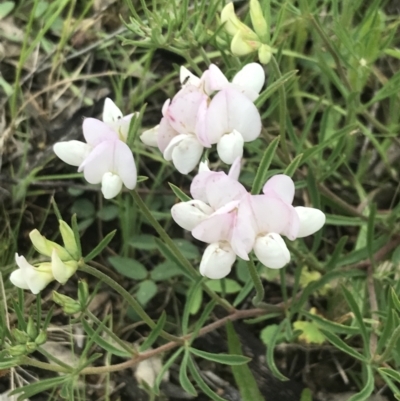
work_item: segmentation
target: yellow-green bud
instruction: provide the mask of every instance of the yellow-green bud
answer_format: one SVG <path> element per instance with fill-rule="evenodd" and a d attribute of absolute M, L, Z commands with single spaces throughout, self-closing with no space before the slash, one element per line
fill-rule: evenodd
<path fill-rule="evenodd" d="M 55 291 L 53 291 L 53 301 L 62 307 L 63 310 L 66 314 L 71 315 L 77 313 L 81 311 L 81 306 L 78 301 L 75 300 L 69 297 L 62 294 L 58 293 Z"/>
<path fill-rule="evenodd" d="M 221 21 L 224 25 L 224 29 L 232 36 L 234 36 L 240 31 L 242 35 L 245 39 L 252 40 L 257 40 L 257 36 L 246 24 L 242 23 L 236 15 L 234 9 L 233 2 L 229 2 L 223 9 L 221 13 Z"/>
<path fill-rule="evenodd" d="M 30 339 L 27 333 L 23 331 L 16 328 L 15 327 L 12 331 L 12 334 L 16 341 L 20 344 L 26 344 L 29 340 Z"/>
<path fill-rule="evenodd" d="M 26 345 L 22 345 L 16 345 L 9 348 L 8 347 L 8 352 L 10 355 L 15 357 L 18 356 L 26 355 L 27 354 Z"/>
<path fill-rule="evenodd" d="M 271 47 L 265 44 L 262 44 L 258 50 L 258 54 L 260 62 L 263 64 L 267 64 L 270 62 L 272 55 L 272 51 Z"/>
<path fill-rule="evenodd" d="M 239 56 L 246 55 L 253 52 L 257 51 L 261 44 L 259 41 L 255 40 L 248 40 L 244 39 L 244 38 L 241 31 L 238 31 L 233 38 L 231 44 L 231 52 L 235 55 Z"/>
<path fill-rule="evenodd" d="M 258 0 L 250 0 L 250 15 L 253 27 L 256 33 L 260 39 L 262 43 L 268 44 L 270 39 L 268 33 L 268 28 L 267 23 L 264 17 L 260 4 Z"/>
<path fill-rule="evenodd" d="M 51 261 L 52 271 L 55 280 L 64 285 L 70 277 L 75 273 L 78 267 L 78 262 L 74 260 L 62 261 L 58 254 L 56 250 L 53 250 L 51 257 Z"/>
<path fill-rule="evenodd" d="M 36 337 L 35 342 L 38 346 L 42 345 L 43 344 L 47 341 L 47 335 L 46 331 L 42 330 L 41 330 L 38 336 Z"/>
<path fill-rule="evenodd" d="M 29 317 L 27 328 L 27 333 L 30 339 L 33 340 L 37 337 L 37 329 L 35 324 L 32 318 L 33 317 Z"/>
<path fill-rule="evenodd" d="M 72 229 L 65 221 L 61 220 L 59 222 L 59 228 L 63 241 L 65 247 L 68 252 L 75 260 L 79 260 L 80 257 L 78 248 L 76 242 L 74 233 Z"/>
<path fill-rule="evenodd" d="M 33 229 L 29 234 L 31 241 L 36 250 L 41 254 L 50 257 L 52 253 L 55 248 L 61 260 L 71 260 L 72 256 L 67 252 L 67 250 L 58 244 L 52 241 L 48 240 L 43 236 L 40 233 L 37 229 Z"/>
<path fill-rule="evenodd" d="M 28 342 L 26 345 L 26 351 L 27 349 L 28 353 L 32 353 L 32 352 L 36 351 L 37 347 L 37 344 L 34 342 Z"/>

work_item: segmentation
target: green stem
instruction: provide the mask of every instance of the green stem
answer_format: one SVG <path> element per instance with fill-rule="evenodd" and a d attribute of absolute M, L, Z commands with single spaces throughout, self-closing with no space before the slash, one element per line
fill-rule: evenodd
<path fill-rule="evenodd" d="M 383 354 L 378 358 L 377 363 L 380 364 L 386 361 L 391 355 L 393 349 L 396 345 L 400 336 L 400 327 L 397 327 L 393 333 L 385 350 Z"/>
<path fill-rule="evenodd" d="M 247 263 L 250 274 L 253 281 L 256 292 L 256 294 L 252 301 L 254 306 L 258 306 L 262 303 L 265 294 L 263 285 L 262 284 L 261 280 L 256 268 L 252 257 L 250 255 L 250 259 Z"/>
<path fill-rule="evenodd" d="M 282 295 L 284 302 L 285 310 L 287 310 L 288 302 L 288 297 L 286 283 L 286 268 L 284 267 L 280 269 L 280 273 L 281 287 Z"/>
<path fill-rule="evenodd" d="M 140 196 L 136 191 L 130 191 L 133 198 L 139 208 L 148 221 L 154 228 L 173 254 L 181 264 L 184 267 L 188 270 L 191 275 L 195 278 L 199 277 L 199 273 L 192 265 L 182 254 L 177 246 L 164 229 L 154 217 L 150 210 Z M 208 288 L 205 283 L 202 283 L 202 287 L 205 292 L 220 305 L 230 313 L 236 309 L 232 306 L 225 300 L 220 297 L 213 291 Z"/>
<path fill-rule="evenodd" d="M 291 159 L 286 140 L 286 95 L 284 85 L 282 85 L 278 88 L 279 94 L 279 119 L 280 137 L 280 141 L 285 158 L 287 163 L 290 163 Z M 271 65 L 273 69 L 276 80 L 282 77 L 281 70 L 280 72 L 279 66 L 274 56 L 271 56 Z"/>
<path fill-rule="evenodd" d="M 79 270 L 87 273 L 97 278 L 105 283 L 112 288 L 123 297 L 134 310 L 147 325 L 152 329 L 156 328 L 156 324 L 145 311 L 141 306 L 128 291 L 126 291 L 123 287 L 108 276 L 100 271 L 86 264 L 83 260 L 79 262 Z M 164 331 L 160 331 L 160 336 L 169 341 L 180 341 L 180 338 L 172 335 Z"/>

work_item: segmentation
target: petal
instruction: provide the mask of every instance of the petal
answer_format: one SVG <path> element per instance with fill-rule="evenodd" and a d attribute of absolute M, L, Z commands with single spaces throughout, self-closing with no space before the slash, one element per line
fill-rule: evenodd
<path fill-rule="evenodd" d="M 35 268 L 26 273 L 26 281 L 28 285 L 30 290 L 33 294 L 37 294 L 45 288 L 50 282 L 54 280 L 53 274 L 47 271 L 40 271 L 39 269 Z"/>
<path fill-rule="evenodd" d="M 73 265 L 69 262 L 65 263 L 61 261 L 56 251 L 54 250 L 51 257 L 51 267 L 53 275 L 55 280 L 64 285 L 70 277 L 74 274 L 78 266 L 76 261 L 72 261 Z"/>
<path fill-rule="evenodd" d="M 208 203 L 208 199 L 206 191 L 208 181 L 212 176 L 215 179 L 219 179 L 216 177 L 222 177 L 226 174 L 222 172 L 217 172 L 209 171 L 205 170 L 198 173 L 194 178 L 191 184 L 190 188 L 190 192 L 194 200 L 195 199 L 201 200 L 204 202 Z"/>
<path fill-rule="evenodd" d="M 203 75 L 203 77 L 205 84 L 205 91 L 207 94 L 211 94 L 212 92 L 222 90 L 229 82 L 228 80 L 219 68 L 219 67 L 214 64 L 211 64 L 208 69 L 208 73 Z"/>
<path fill-rule="evenodd" d="M 159 126 L 161 125 L 158 125 L 153 128 L 145 131 L 140 135 L 140 138 L 143 143 L 148 146 L 156 147 L 158 146 L 157 137 L 158 139 L 158 134 Z"/>
<path fill-rule="evenodd" d="M 55 154 L 63 161 L 68 164 L 75 166 L 79 166 L 89 154 L 91 150 L 91 146 L 83 142 L 75 140 L 70 140 L 72 141 L 60 142 L 56 143 L 53 147 Z"/>
<path fill-rule="evenodd" d="M 255 254 L 261 263 L 267 267 L 277 269 L 284 267 L 290 260 L 290 253 L 286 246 L 284 241 L 281 236 L 275 233 L 270 233 L 265 236 L 259 237 L 257 238 L 255 243 L 254 250 Z"/>
<path fill-rule="evenodd" d="M 308 236 L 313 234 L 317 231 L 322 228 L 326 221 L 326 217 L 324 213 L 318 209 L 309 207 L 303 207 L 299 206 L 294 208 L 296 212 L 299 217 L 300 223 L 300 228 L 297 237 L 300 238 Z"/>
<path fill-rule="evenodd" d="M 233 226 L 235 217 L 233 213 L 226 213 L 222 214 L 214 214 L 210 216 L 196 226 L 192 231 L 193 237 L 201 241 L 208 243 L 212 243 L 224 240 L 229 240 Z"/>
<path fill-rule="evenodd" d="M 213 174 L 207 181 L 206 188 L 206 195 L 208 202 L 207 202 L 215 211 L 223 206 L 232 201 L 241 199 L 247 192 L 243 185 L 237 181 L 227 176 L 226 174 L 222 175 L 217 175 Z"/>
<path fill-rule="evenodd" d="M 111 141 L 105 141 L 96 146 L 85 160 L 80 166 L 78 171 L 84 171 L 84 176 L 87 181 L 92 184 L 97 184 L 101 182 L 104 174 L 107 172 L 112 171 L 113 167 L 113 161 L 115 144 L 115 140 Z"/>
<path fill-rule="evenodd" d="M 217 143 L 224 134 L 230 133 L 234 130 L 239 131 L 245 142 L 252 141 L 260 135 L 262 126 L 260 116 L 258 111 L 254 104 L 244 95 L 236 90 L 232 89 L 224 89 L 215 95 L 209 106 L 206 117 L 207 134 L 211 143 Z"/>
<path fill-rule="evenodd" d="M 26 276 L 23 270 L 22 269 L 18 269 L 14 271 L 13 271 L 10 276 L 9 278 L 12 284 L 17 287 L 25 290 L 29 290 L 30 288 L 26 281 Z"/>
<path fill-rule="evenodd" d="M 242 31 L 238 31 L 234 36 L 232 39 L 230 48 L 232 53 L 237 56 L 241 56 L 246 55 L 255 51 L 260 47 L 260 42 L 256 39 L 258 38 L 254 38 L 254 40 L 248 40 L 246 36 Z"/>
<path fill-rule="evenodd" d="M 111 199 L 117 196 L 121 191 L 123 183 L 121 178 L 116 174 L 114 174 L 111 172 L 107 172 L 103 175 L 101 183 L 101 188 L 103 195 L 105 199 Z"/>
<path fill-rule="evenodd" d="M 288 176 L 283 174 L 279 174 L 272 177 L 267 181 L 263 188 L 263 194 L 270 196 L 276 196 L 287 204 L 291 205 L 293 201 L 295 192 L 295 186 L 293 180 Z"/>
<path fill-rule="evenodd" d="M 110 122 L 106 123 L 108 127 L 117 133 L 120 140 L 126 141 L 128 137 L 131 121 L 134 116 L 138 116 L 138 113 L 132 113 L 132 114 L 125 116 L 122 118 L 114 122 Z"/>
<path fill-rule="evenodd" d="M 225 277 L 229 274 L 234 263 L 236 259 L 236 255 L 228 244 L 224 242 L 220 243 L 222 242 L 210 244 L 205 250 L 200 264 L 200 274 L 211 279 L 220 279 Z"/>
<path fill-rule="evenodd" d="M 178 171 L 182 174 L 187 174 L 196 168 L 201 158 L 203 151 L 203 147 L 194 136 L 188 136 L 188 137 L 179 142 L 172 150 L 172 160 L 174 165 Z"/>
<path fill-rule="evenodd" d="M 137 171 L 133 155 L 131 150 L 128 145 L 121 141 L 116 141 L 115 146 L 114 161 L 113 170 L 121 179 L 123 183 L 127 188 L 131 190 L 135 188 L 137 180 Z"/>
<path fill-rule="evenodd" d="M 103 122 L 97 119 L 91 118 L 85 118 L 83 122 L 83 132 L 86 142 L 92 147 L 94 147 L 102 142 L 114 139 L 118 139 L 118 134 L 110 128 Z"/>
<path fill-rule="evenodd" d="M 234 130 L 231 133 L 223 135 L 217 144 L 217 151 L 219 156 L 224 163 L 228 164 L 232 164 L 237 158 L 241 158 L 243 154 L 243 149 L 244 141 L 242 135 L 238 131 Z"/>
<path fill-rule="evenodd" d="M 179 134 L 170 124 L 167 118 L 163 117 L 160 122 L 158 128 L 157 141 L 157 145 L 160 151 L 164 153 L 165 151 L 172 139 L 179 135 Z"/>
<path fill-rule="evenodd" d="M 256 63 L 249 63 L 242 68 L 233 78 L 232 83 L 241 87 L 250 89 L 258 94 L 261 90 L 262 86 L 264 85 L 265 79 L 265 73 L 263 68 L 260 64 Z"/>
<path fill-rule="evenodd" d="M 209 172 L 211 171 L 209 167 L 208 166 L 208 161 L 207 159 L 203 162 L 202 160 L 199 164 L 198 172 L 200 173 L 203 172 Z"/>
<path fill-rule="evenodd" d="M 200 78 L 191 73 L 186 67 L 182 66 L 180 68 L 180 82 L 182 86 L 189 85 L 200 86 L 201 82 Z"/>
<path fill-rule="evenodd" d="M 191 231 L 200 223 L 213 213 L 213 209 L 209 206 L 203 202 L 199 200 L 193 200 L 185 202 L 181 202 L 177 204 L 172 207 L 171 212 L 172 217 L 177 224 L 181 227 L 187 230 Z"/>
<path fill-rule="evenodd" d="M 121 111 L 111 99 L 107 97 L 105 100 L 104 105 L 102 119 L 104 123 L 112 123 L 117 121 L 120 119 L 122 119 L 123 115 Z"/>
<path fill-rule="evenodd" d="M 197 110 L 196 122 L 195 133 L 200 143 L 205 147 L 211 147 L 211 144 L 208 136 L 206 122 L 206 117 L 208 109 L 208 99 L 206 96 L 199 105 L 198 112 Z"/>
<path fill-rule="evenodd" d="M 228 173 L 228 176 L 233 179 L 236 180 L 240 179 L 239 178 L 241 167 L 241 158 L 239 157 L 235 159 Z"/>

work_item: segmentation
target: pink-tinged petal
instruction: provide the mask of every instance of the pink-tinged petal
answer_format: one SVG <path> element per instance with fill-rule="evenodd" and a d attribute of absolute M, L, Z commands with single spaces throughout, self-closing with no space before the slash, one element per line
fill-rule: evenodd
<path fill-rule="evenodd" d="M 208 98 L 204 97 L 202 101 L 199 105 L 198 112 L 197 112 L 195 132 L 198 139 L 201 144 L 205 147 L 211 147 L 211 144 L 207 134 L 206 117 L 208 109 Z"/>
<path fill-rule="evenodd" d="M 225 277 L 229 274 L 234 263 L 236 259 L 236 255 L 231 248 L 228 243 L 224 242 L 218 242 L 209 245 L 205 250 L 200 264 L 200 274 L 211 279 L 220 279 Z"/>
<path fill-rule="evenodd" d="M 83 134 L 87 143 L 91 146 L 94 147 L 104 141 L 110 141 L 108 140 L 118 139 L 118 134 L 110 128 L 103 122 L 97 119 L 91 118 L 85 118 L 83 122 Z"/>
<path fill-rule="evenodd" d="M 235 130 L 239 132 L 246 143 L 255 139 L 260 135 L 262 126 L 259 112 L 253 103 L 243 94 L 233 89 L 225 89 L 216 94 L 210 104 L 206 117 L 207 134 L 211 143 L 217 143 L 222 136 Z"/>
<path fill-rule="evenodd" d="M 230 168 L 227 176 L 235 180 L 238 180 L 239 178 L 241 167 L 241 158 L 239 157 L 237 158 L 236 158 Z"/>
<path fill-rule="evenodd" d="M 207 94 L 211 94 L 212 92 L 222 90 L 229 82 L 225 76 L 219 68 L 215 64 L 211 64 L 208 69 L 208 73 L 207 74 L 203 74 L 203 77 L 205 85 L 205 91 Z"/>
<path fill-rule="evenodd" d="M 292 241 L 296 239 L 298 236 L 300 228 L 300 219 L 294 207 L 290 205 L 288 205 L 288 207 L 290 211 L 290 221 L 288 226 L 283 230 L 281 234 L 285 235 L 288 239 Z"/>
<path fill-rule="evenodd" d="M 137 180 L 137 171 L 133 155 L 131 149 L 124 142 L 120 141 L 116 141 L 114 149 L 113 171 L 120 177 L 123 183 L 127 188 L 131 190 L 135 188 Z"/>
<path fill-rule="evenodd" d="M 116 122 L 120 119 L 122 119 L 123 115 L 121 111 L 116 105 L 110 98 L 106 98 L 104 104 L 102 119 L 104 123 L 112 123 Z"/>
<path fill-rule="evenodd" d="M 237 212 L 230 242 L 233 250 L 240 257 L 245 260 L 249 260 L 248 255 L 252 249 L 255 241 L 257 228 L 255 223 L 250 201 L 251 201 L 251 195 L 247 194 L 240 202 Z"/>
<path fill-rule="evenodd" d="M 164 153 L 164 157 L 167 161 L 169 156 L 170 156 L 176 169 L 182 174 L 187 174 L 195 168 L 199 162 L 201 158 L 203 151 L 203 147 L 194 136 L 188 135 L 180 135 L 177 137 L 175 137 L 167 148 Z"/>
<path fill-rule="evenodd" d="M 148 146 L 157 147 L 158 145 L 158 136 L 159 124 L 151 129 L 144 131 L 140 136 L 141 141 L 146 145 Z"/>
<path fill-rule="evenodd" d="M 87 181 L 92 184 L 97 184 L 101 182 L 104 174 L 108 172 L 113 170 L 113 164 L 115 145 L 116 141 L 114 140 L 103 142 L 96 146 L 85 160 L 80 166 L 78 171 L 84 171 L 84 176 Z"/>
<path fill-rule="evenodd" d="M 296 207 L 294 208 L 299 218 L 300 222 L 300 226 L 299 231 L 296 238 L 302 238 L 313 234 L 322 228 L 326 221 L 326 217 L 324 213 L 318 209 L 314 208 L 306 207 Z"/>
<path fill-rule="evenodd" d="M 291 205 L 293 201 L 295 192 L 295 186 L 293 180 L 288 176 L 283 174 L 279 174 L 272 177 L 267 181 L 263 188 L 263 193 L 268 196 L 273 196 L 277 197 L 286 203 Z"/>
<path fill-rule="evenodd" d="M 273 232 L 280 234 L 287 230 L 290 225 L 292 216 L 291 212 L 293 208 L 279 199 L 272 197 L 268 197 L 264 195 L 251 195 L 251 205 L 253 213 L 258 229 L 258 234 L 265 234 Z"/>
<path fill-rule="evenodd" d="M 87 144 L 83 142 L 75 140 L 70 140 L 72 141 L 60 142 L 56 143 L 53 147 L 55 153 L 61 160 L 70 165 L 79 166 L 89 154 L 92 148 Z"/>
<path fill-rule="evenodd" d="M 159 149 L 163 154 L 168 146 L 173 138 L 179 135 L 177 131 L 173 129 L 173 128 L 168 121 L 167 118 L 163 117 L 160 122 L 158 129 L 157 140 L 157 144 Z"/>
<path fill-rule="evenodd" d="M 180 68 L 180 82 L 182 86 L 191 85 L 198 87 L 200 86 L 201 82 L 200 78 L 191 73 L 186 67 L 182 66 Z"/>
<path fill-rule="evenodd" d="M 235 212 L 220 214 L 214 214 L 210 216 L 206 219 L 197 225 L 192 231 L 193 237 L 199 240 L 207 243 L 211 243 L 230 239 L 231 231 L 232 231 L 235 217 Z"/>
<path fill-rule="evenodd" d="M 213 213 L 213 209 L 209 206 L 203 202 L 198 200 L 192 200 L 185 202 L 181 202 L 176 204 L 172 207 L 171 212 L 172 217 L 177 224 L 181 227 L 189 231 L 191 231 L 200 223 Z"/>
<path fill-rule="evenodd" d="M 206 171 L 202 171 L 194 177 L 190 187 L 190 192 L 194 200 L 195 199 L 201 200 L 204 202 L 208 203 L 208 199 L 206 191 L 207 183 L 210 178 L 214 177 L 215 180 L 225 176 L 225 173 L 221 172 Z"/>
<path fill-rule="evenodd" d="M 107 172 L 103 175 L 101 183 L 101 190 L 105 199 L 111 199 L 117 196 L 121 191 L 123 184 L 122 179 L 116 174 L 111 173 L 113 172 Z"/>
<path fill-rule="evenodd" d="M 196 134 L 197 114 L 200 106 L 207 97 L 198 90 L 189 92 L 189 88 L 186 94 L 179 96 L 175 96 L 172 100 L 167 112 L 169 124 L 180 134 Z"/>
<path fill-rule="evenodd" d="M 163 117 L 166 117 L 167 115 L 168 109 L 171 102 L 171 99 L 167 99 L 164 103 L 162 107 L 162 113 Z"/>
<path fill-rule="evenodd" d="M 244 141 L 242 135 L 238 131 L 234 130 L 231 133 L 223 135 L 220 139 L 217 144 L 217 151 L 219 156 L 224 163 L 228 164 L 232 164 L 237 158 L 241 158 L 243 154 L 243 149 Z"/>
<path fill-rule="evenodd" d="M 290 260 L 290 253 L 284 241 L 281 236 L 275 233 L 270 233 L 265 236 L 259 237 L 257 238 L 255 243 L 254 250 L 255 254 L 261 263 L 267 267 L 277 269 L 284 267 Z"/>
<path fill-rule="evenodd" d="M 249 63 L 242 68 L 233 78 L 232 83 L 241 87 L 251 89 L 258 94 L 261 90 L 264 84 L 265 80 L 265 73 L 263 68 L 260 64 L 256 63 Z"/>
<path fill-rule="evenodd" d="M 216 210 L 222 207 L 228 203 L 235 200 L 240 200 L 247 192 L 243 185 L 237 181 L 231 178 L 224 174 L 223 176 L 217 176 L 215 175 L 211 176 L 207 182 L 206 189 L 206 194 L 208 201 L 207 203 Z"/>

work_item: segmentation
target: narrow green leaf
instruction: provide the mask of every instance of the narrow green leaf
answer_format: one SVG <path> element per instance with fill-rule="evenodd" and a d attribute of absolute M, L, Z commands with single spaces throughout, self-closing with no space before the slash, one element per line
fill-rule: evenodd
<path fill-rule="evenodd" d="M 190 352 L 195 355 L 207 360 L 215 362 L 222 364 L 231 365 L 240 365 L 248 363 L 252 359 L 241 355 L 225 354 L 221 353 L 217 354 L 211 353 L 193 348 L 190 348 Z"/>
<path fill-rule="evenodd" d="M 240 392 L 243 401 L 264 401 L 264 398 L 260 392 L 256 381 L 253 374 L 250 369 L 247 365 L 241 365 L 237 366 L 230 366 L 236 383 Z M 228 348 L 229 352 L 233 354 L 242 355 L 242 348 L 239 339 L 231 322 L 228 322 L 226 326 L 228 342 Z"/>
<path fill-rule="evenodd" d="M 142 344 L 140 347 L 140 352 L 143 352 L 150 348 L 157 339 L 160 333 L 163 329 L 166 322 L 166 318 L 167 316 L 164 310 L 158 320 L 156 325 L 147 338 Z"/>
<path fill-rule="evenodd" d="M 78 255 L 82 255 L 81 241 L 80 238 L 79 230 L 76 213 L 74 213 L 71 218 L 71 227 L 73 231 L 76 245 L 77 245 L 78 251 Z"/>
<path fill-rule="evenodd" d="M 199 277 L 196 282 L 192 285 L 188 292 L 188 293 L 183 313 L 182 320 L 182 334 L 186 335 L 188 332 L 189 319 L 193 306 L 194 302 L 196 302 L 196 297 L 197 293 L 200 289 L 201 292 L 201 286 L 204 279 L 203 277 Z"/>
<path fill-rule="evenodd" d="M 348 345 L 336 335 L 329 331 L 325 330 L 321 328 L 321 330 L 329 342 L 330 342 L 337 348 L 347 354 L 363 362 L 367 363 L 367 361 L 365 357 L 353 348 Z"/>
<path fill-rule="evenodd" d="M 169 183 L 169 185 L 172 190 L 178 198 L 179 199 L 183 202 L 189 201 L 193 199 L 191 198 L 187 195 L 179 188 L 173 184 L 171 183 Z"/>
<path fill-rule="evenodd" d="M 336 245 L 335 249 L 326 265 L 326 270 L 331 270 L 335 268 L 338 260 L 342 253 L 345 245 L 346 245 L 348 238 L 348 236 L 342 236 Z"/>
<path fill-rule="evenodd" d="M 181 347 L 169 358 L 167 362 L 165 362 L 155 381 L 153 388 L 154 393 L 158 395 L 160 394 L 159 389 L 160 384 L 164 376 L 169 369 L 175 361 L 184 350 L 184 349 L 185 348 Z"/>
<path fill-rule="evenodd" d="M 374 389 L 374 377 L 372 368 L 370 365 L 366 365 L 367 377 L 367 379 L 364 388 L 358 393 L 349 398 L 348 401 L 364 401 L 368 399 L 368 398 L 372 393 Z"/>
<path fill-rule="evenodd" d="M 21 401 L 31 397 L 37 394 L 56 387 L 60 385 L 70 378 L 65 375 L 64 376 L 60 376 L 42 380 L 33 383 L 22 387 L 17 388 L 14 390 L 8 393 L 9 396 L 18 394 L 22 393 L 17 400 Z"/>
<path fill-rule="evenodd" d="M 179 381 L 183 389 L 188 393 L 194 396 L 197 396 L 197 392 L 193 385 L 190 381 L 187 375 L 187 368 L 188 360 L 190 356 L 189 350 L 185 348 L 185 353 L 180 366 L 179 375 Z"/>
<path fill-rule="evenodd" d="M 143 280 L 139 285 L 138 291 L 136 293 L 136 297 L 138 302 L 144 307 L 145 307 L 150 300 L 156 295 L 158 290 L 157 286 L 154 281 L 150 280 Z"/>
<path fill-rule="evenodd" d="M 148 273 L 146 269 L 143 264 L 133 259 L 125 257 L 117 256 L 113 256 L 108 258 L 108 259 L 111 264 L 118 272 L 124 276 L 134 280 L 143 280 L 147 277 Z"/>
<path fill-rule="evenodd" d="M 310 389 L 309 388 L 305 388 L 302 392 L 300 401 L 312 401 L 312 394 Z"/>
<path fill-rule="evenodd" d="M 283 381 L 287 381 L 289 379 L 281 373 L 277 367 L 275 362 L 274 353 L 275 346 L 284 326 L 287 323 L 284 319 L 277 328 L 274 333 L 271 337 L 270 344 L 267 348 L 267 363 L 272 372 L 274 376 Z"/>
<path fill-rule="evenodd" d="M 317 323 L 318 326 L 326 330 L 338 333 L 346 334 L 351 335 L 355 335 L 359 333 L 359 329 L 355 327 L 348 326 L 333 322 L 314 314 L 312 314 L 306 311 L 303 311 L 303 314 L 310 319 Z"/>
<path fill-rule="evenodd" d="M 117 230 L 113 230 L 105 236 L 97 246 L 85 257 L 84 258 L 84 262 L 88 263 L 87 262 L 93 259 L 105 249 L 114 236 Z"/>
<path fill-rule="evenodd" d="M 280 137 L 276 137 L 269 145 L 265 151 L 262 158 L 257 171 L 253 184 L 251 191 L 251 194 L 259 194 L 266 180 L 266 175 L 280 141 Z"/>
<path fill-rule="evenodd" d="M 206 306 L 203 311 L 199 319 L 197 319 L 196 323 L 192 332 L 192 334 L 191 338 L 189 342 L 189 346 L 197 337 L 198 333 L 205 323 L 209 317 L 216 304 L 216 300 L 211 300 Z"/>
<path fill-rule="evenodd" d="M 392 287 L 390 293 L 390 294 L 392 301 L 393 305 L 396 309 L 399 313 L 400 311 L 400 301 L 394 289 Z"/>
<path fill-rule="evenodd" d="M 203 393 L 215 401 L 226 401 L 226 400 L 217 395 L 214 391 L 212 391 L 208 385 L 205 382 L 194 364 L 193 360 L 190 357 L 188 360 L 188 366 L 192 376 L 201 390 L 203 391 Z"/>
<path fill-rule="evenodd" d="M 380 373 L 391 378 L 400 383 L 400 372 L 394 370 L 390 368 L 380 368 L 378 369 L 379 373 Z"/>
<path fill-rule="evenodd" d="M 287 167 L 283 173 L 289 176 L 292 177 L 295 172 L 302 161 L 303 157 L 303 153 L 297 155 Z"/>
<path fill-rule="evenodd" d="M 377 208 L 375 203 L 370 204 L 370 211 L 368 219 L 367 230 L 367 249 L 369 256 L 371 262 L 374 263 L 375 260 L 374 255 L 373 247 L 375 228 L 375 222 L 376 212 Z"/>

